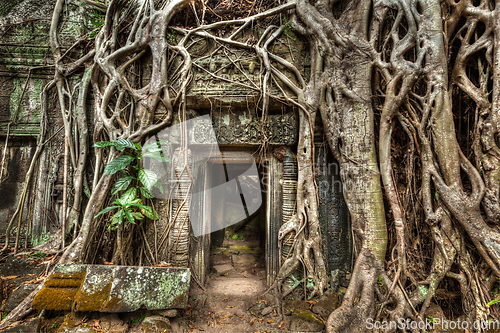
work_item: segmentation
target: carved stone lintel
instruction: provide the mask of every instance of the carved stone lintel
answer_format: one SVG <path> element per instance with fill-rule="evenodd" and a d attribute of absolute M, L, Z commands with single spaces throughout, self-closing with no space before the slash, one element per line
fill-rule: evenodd
<path fill-rule="evenodd" d="M 203 117 L 199 121 L 194 118 L 189 133 L 189 144 L 219 144 L 226 145 L 230 144 L 235 145 L 259 145 L 265 142 L 271 145 L 285 145 L 287 146 L 296 144 L 298 138 L 297 127 L 297 120 L 294 113 L 290 113 L 282 115 L 268 115 L 264 133 L 261 119 L 255 116 L 229 114 L 215 115 L 211 121 Z"/>

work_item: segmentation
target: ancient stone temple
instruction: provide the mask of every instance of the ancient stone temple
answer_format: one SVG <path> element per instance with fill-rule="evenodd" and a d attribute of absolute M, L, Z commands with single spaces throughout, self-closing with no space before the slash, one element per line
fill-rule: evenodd
<path fill-rule="evenodd" d="M 212 268 L 210 257 L 211 248 L 220 246 L 228 235 L 243 224 L 252 222 L 257 225 L 259 244 L 265 251 L 266 283 L 270 286 L 290 248 L 294 236 L 291 232 L 285 238 L 280 252 L 278 241 L 278 229 L 294 214 L 297 173 L 296 157 L 298 118 L 296 108 L 283 101 L 271 98 L 267 111 L 263 113 L 259 89 L 253 85 L 261 74 L 259 61 L 242 51 L 229 54 L 223 49 L 217 50 L 212 42 L 202 39 L 191 50 L 199 59 L 193 67 L 193 78 L 186 97 L 188 112 L 184 125 L 175 114 L 172 126 L 156 136 L 169 143 L 171 161 L 161 164 L 146 160 L 147 167 L 156 172 L 165 187 L 164 193 L 155 193 L 154 205 L 159 214 L 158 220 L 147 222 L 139 238 L 143 241 L 144 265 L 162 263 L 191 268 L 199 283 L 204 284 Z M 54 1 L 24 0 L 9 0 L 0 5 L 0 144 L 6 165 L 0 188 L 0 231 L 4 232 L 22 194 L 25 174 L 30 164 L 40 126 L 39 94 L 52 75 L 50 51 L 47 38 L 50 15 Z M 54 101 L 50 101 L 46 142 L 27 192 L 21 232 L 23 245 L 39 245 L 61 224 L 63 135 L 61 114 Z M 347 209 L 343 201 L 339 166 L 330 152 L 323 133 L 322 125 L 319 121 L 315 126 L 315 168 L 324 255 L 328 272 L 336 282 L 346 286 L 352 263 L 352 240 Z M 274 47 L 274 52 L 295 65 L 306 78 L 310 70 L 308 45 L 299 39 L 284 36 Z M 91 30 L 84 10 L 74 2 L 68 8 L 68 19 L 64 24 L 65 39 L 61 42 L 68 48 L 80 35 Z M 180 144 L 189 146 L 190 156 L 175 155 Z M 93 116 L 91 108 L 93 102 L 88 100 L 88 123 L 92 129 Z M 187 162 L 193 178 L 179 172 Z M 88 165 L 87 183 L 91 186 L 93 165 Z M 186 142 L 181 142 L 179 131 L 186 127 Z M 155 116 L 158 121 L 164 116 L 161 107 Z M 103 260 L 98 255 L 89 258 L 89 262 Z M 149 71 L 146 55 L 142 71 Z M 234 65 L 234 59 L 244 59 L 241 66 Z M 268 94 L 278 94 L 275 85 Z M 214 54 L 203 60 L 203 54 Z M 38 3 L 48 3 L 39 8 Z M 290 74 L 289 80 L 297 80 Z"/>

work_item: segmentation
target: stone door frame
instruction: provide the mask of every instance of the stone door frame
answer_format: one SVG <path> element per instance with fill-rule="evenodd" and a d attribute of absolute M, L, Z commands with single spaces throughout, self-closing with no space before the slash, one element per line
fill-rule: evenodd
<path fill-rule="evenodd" d="M 268 153 L 263 156 L 258 156 L 258 150 L 254 148 L 232 147 L 227 147 L 221 146 L 220 150 L 224 157 L 207 157 L 206 167 L 197 175 L 204 177 L 203 183 L 205 196 L 202 196 L 202 201 L 194 204 L 199 205 L 204 223 L 200 226 L 201 230 L 205 231 L 202 236 L 198 237 L 192 242 L 191 253 L 193 265 L 193 272 L 201 285 L 205 285 L 210 271 L 210 245 L 211 241 L 209 229 L 211 222 L 211 216 L 210 212 L 211 206 L 211 195 L 210 166 L 216 163 L 239 163 L 248 162 L 248 154 L 255 154 L 255 160 L 263 164 L 264 166 L 263 178 L 261 180 L 263 195 L 263 202 L 265 213 L 265 252 L 266 282 L 268 287 L 272 284 L 279 270 L 278 231 L 281 225 L 282 219 L 282 200 L 281 183 L 280 179 L 283 172 L 283 165 L 274 157 L 272 153 Z"/>

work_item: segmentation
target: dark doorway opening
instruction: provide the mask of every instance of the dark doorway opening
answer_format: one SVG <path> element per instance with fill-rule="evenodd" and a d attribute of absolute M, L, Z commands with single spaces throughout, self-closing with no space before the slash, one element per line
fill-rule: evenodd
<path fill-rule="evenodd" d="M 213 167 L 211 174 L 212 184 L 220 184 L 225 181 L 224 189 L 215 193 L 218 197 L 211 200 L 210 211 L 212 226 L 222 223 L 225 227 L 211 233 L 210 274 L 230 278 L 242 278 L 262 280 L 266 278 L 265 257 L 265 198 L 261 189 L 261 183 L 264 171 L 262 167 L 257 168 L 255 173 L 248 173 L 249 165 L 245 163 L 225 163 L 225 165 Z M 231 183 L 231 179 L 237 180 Z"/>

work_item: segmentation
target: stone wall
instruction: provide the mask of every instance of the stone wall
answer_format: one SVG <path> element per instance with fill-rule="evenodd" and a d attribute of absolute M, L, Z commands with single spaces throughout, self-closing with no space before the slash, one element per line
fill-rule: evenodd
<path fill-rule="evenodd" d="M 0 6 L 0 160 L 3 155 L 5 142 L 9 131 L 6 155 L 6 168 L 0 184 L 0 233 L 4 233 L 11 216 L 15 210 L 25 183 L 25 176 L 35 149 L 37 138 L 40 132 L 41 106 L 40 95 L 45 85 L 53 79 L 53 60 L 48 37 L 55 0 L 3 0 Z M 58 226 L 59 222 L 58 209 L 61 198 L 63 140 L 62 122 L 60 110 L 54 100 L 55 95 L 51 94 L 48 103 L 48 126 L 45 138 L 47 142 L 35 168 L 26 201 L 23 217 L 23 234 L 30 233 L 29 241 L 35 245 L 47 239 L 49 230 Z M 60 42 L 63 46 L 63 51 L 75 42 L 77 38 L 88 30 L 83 8 L 79 1 L 71 0 L 65 9 L 66 15 L 61 26 Z"/>

